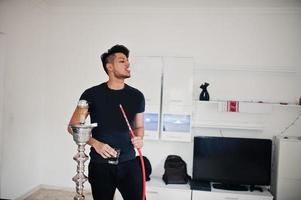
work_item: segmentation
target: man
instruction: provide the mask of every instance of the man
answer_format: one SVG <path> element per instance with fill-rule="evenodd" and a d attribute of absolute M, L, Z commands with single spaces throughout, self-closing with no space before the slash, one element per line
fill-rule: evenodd
<path fill-rule="evenodd" d="M 91 159 L 89 165 L 89 173 L 88 175 L 92 190 L 94 200 L 112 200 L 117 187 L 125 200 L 141 200 L 142 192 L 142 180 L 141 169 L 138 162 L 135 159 L 135 152 L 134 148 L 140 148 L 143 146 L 144 126 L 143 114 L 145 107 L 145 102 L 143 94 L 138 90 L 125 84 L 124 80 L 130 77 L 129 51 L 124 45 L 115 45 L 101 56 L 103 67 L 109 77 L 108 81 L 88 89 L 81 95 L 80 100 L 86 100 L 89 104 L 89 111 L 91 123 L 98 123 L 98 126 L 92 130 L 92 137 L 88 142 L 91 147 L 90 155 Z M 128 128 L 119 106 L 121 103 L 136 136 L 131 140 Z M 80 122 L 79 113 L 79 109 L 76 108 L 71 119 L 69 124 L 76 124 Z M 115 148 L 120 150 L 119 161 L 117 165 L 108 164 L 108 159 L 117 156 Z"/>

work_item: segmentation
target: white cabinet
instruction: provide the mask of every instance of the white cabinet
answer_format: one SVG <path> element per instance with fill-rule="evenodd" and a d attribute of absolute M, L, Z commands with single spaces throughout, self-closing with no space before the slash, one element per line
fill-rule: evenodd
<path fill-rule="evenodd" d="M 245 192 L 237 191 L 217 190 L 207 191 L 201 191 L 193 190 L 192 193 L 192 200 L 273 200 L 273 196 L 266 190 L 262 191 L 264 192 L 255 191 L 251 192 L 249 191 Z"/>
<path fill-rule="evenodd" d="M 251 192 L 249 191 L 233 191 L 216 189 L 212 189 L 212 191 L 207 191 L 191 190 L 189 184 L 173 184 L 165 185 L 161 178 L 157 177 L 151 177 L 151 180 L 147 182 L 146 191 L 147 189 L 146 196 L 147 200 L 166 200 L 170 199 L 175 200 L 273 200 L 273 197 L 270 192 L 265 189 L 267 188 L 262 188 L 264 192 L 256 191 Z M 124 200 L 120 194 L 117 189 L 114 200 Z"/>
<path fill-rule="evenodd" d="M 191 200 L 191 192 L 188 188 L 188 190 L 178 189 L 167 188 L 159 187 L 154 187 L 150 186 L 147 190 L 147 200 L 165 200 L 169 199 L 178 200 Z"/>
<path fill-rule="evenodd" d="M 276 139 L 274 168 L 273 173 L 272 190 L 273 196 L 274 194 L 276 200 L 300 200 L 301 196 L 301 155 L 300 157 L 301 151 L 301 137 L 293 136 L 285 137 L 277 137 Z"/>
<path fill-rule="evenodd" d="M 184 106 L 192 106 L 193 81 L 193 58 L 184 58 L 169 57 L 163 58 L 164 66 L 164 74 L 163 97 L 163 105 Z M 164 107 L 164 111 L 172 111 L 168 107 Z"/>
<path fill-rule="evenodd" d="M 188 184 L 178 185 L 165 185 L 161 178 L 157 177 L 152 177 L 150 181 L 148 183 L 147 181 L 146 192 L 146 199 L 149 200 L 166 200 L 170 199 L 175 200 L 191 200 L 191 192 L 190 188 Z M 121 200 L 123 199 L 119 192 L 117 191 L 115 195 L 115 196 L 114 200 Z"/>
<path fill-rule="evenodd" d="M 144 93 L 146 104 L 144 123 L 145 129 L 145 139 L 157 139 L 181 141 L 191 141 L 191 122 L 193 87 L 193 69 L 194 63 L 192 58 L 166 57 L 133 57 L 131 64 L 131 71 L 132 77 L 126 82 L 130 85 L 140 90 Z"/>
<path fill-rule="evenodd" d="M 186 141 L 191 142 L 191 120 L 193 92 L 193 70 L 194 64 L 192 58 L 182 58 L 168 57 L 163 59 L 164 64 L 163 73 L 163 85 L 162 114 L 161 139 L 165 140 Z"/>
<path fill-rule="evenodd" d="M 145 98 L 145 104 L 146 104 L 144 116 L 145 126 L 145 139 L 159 139 L 159 129 L 160 117 L 161 95 L 161 84 L 163 63 L 161 57 L 134 57 L 131 61 L 131 78 L 126 82 L 130 85 L 140 90 L 144 94 Z"/>

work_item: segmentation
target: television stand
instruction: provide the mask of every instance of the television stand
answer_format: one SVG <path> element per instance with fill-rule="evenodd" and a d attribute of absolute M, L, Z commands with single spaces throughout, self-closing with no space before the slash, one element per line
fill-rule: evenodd
<path fill-rule="evenodd" d="M 192 191 L 192 196 L 191 200 L 273 200 L 273 197 L 266 187 L 262 187 L 263 191 L 263 192 L 256 191 L 250 192 L 252 191 L 239 191 L 227 190 L 223 190 L 212 188 L 212 190 L 211 191 L 193 190 Z M 246 187 L 249 188 L 249 186 Z"/>
<path fill-rule="evenodd" d="M 212 186 L 213 188 L 218 189 L 230 190 L 237 191 L 247 191 L 249 190 L 247 186 L 236 184 L 229 184 L 217 183 L 213 183 Z"/>
<path fill-rule="evenodd" d="M 190 184 L 190 189 L 193 190 L 200 190 L 207 191 L 211 191 L 211 185 L 209 181 L 203 181 L 191 180 L 189 184 Z"/>
<path fill-rule="evenodd" d="M 263 189 L 260 187 L 254 185 L 250 185 L 250 191 L 252 192 L 256 190 L 258 191 L 263 192 Z"/>

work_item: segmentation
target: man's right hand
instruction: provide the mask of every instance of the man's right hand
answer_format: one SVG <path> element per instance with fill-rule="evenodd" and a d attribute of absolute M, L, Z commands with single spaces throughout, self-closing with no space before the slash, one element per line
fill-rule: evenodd
<path fill-rule="evenodd" d="M 115 157 L 117 156 L 117 152 L 112 147 L 107 144 L 101 142 L 93 138 L 90 138 L 89 142 L 88 143 L 95 149 L 97 153 L 101 155 L 102 157 L 106 159 L 110 157 Z"/>

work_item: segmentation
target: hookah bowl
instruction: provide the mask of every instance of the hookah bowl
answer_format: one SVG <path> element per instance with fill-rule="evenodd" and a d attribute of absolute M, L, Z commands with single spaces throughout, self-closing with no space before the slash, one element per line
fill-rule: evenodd
<path fill-rule="evenodd" d="M 84 173 L 85 167 L 84 162 L 88 160 L 89 157 L 85 154 L 85 146 L 92 135 L 91 132 L 93 128 L 97 127 L 97 123 L 92 123 L 94 124 L 75 124 L 69 125 L 72 131 L 73 139 L 78 146 L 77 151 L 78 151 L 76 155 L 72 158 L 77 162 L 77 173 L 72 179 L 76 184 L 76 196 L 72 199 L 77 200 L 84 200 L 85 198 L 84 193 L 83 195 L 84 186 L 84 182 L 86 182 L 88 178 Z"/>

